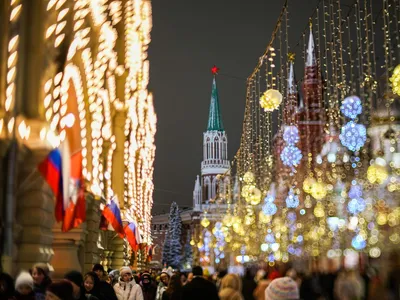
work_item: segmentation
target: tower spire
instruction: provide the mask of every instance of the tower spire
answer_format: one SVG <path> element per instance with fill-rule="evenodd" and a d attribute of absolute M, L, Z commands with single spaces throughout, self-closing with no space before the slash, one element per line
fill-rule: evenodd
<path fill-rule="evenodd" d="M 308 44 L 307 53 L 306 67 L 309 67 L 316 66 L 316 61 L 315 46 L 313 34 L 312 29 L 312 24 L 310 21 L 310 31 Z"/>
<path fill-rule="evenodd" d="M 220 109 L 216 80 L 216 76 L 218 73 L 219 69 L 215 66 L 211 69 L 213 75 L 213 79 L 211 97 L 211 101 L 209 111 L 209 117 L 208 122 L 207 131 L 224 131 Z"/>

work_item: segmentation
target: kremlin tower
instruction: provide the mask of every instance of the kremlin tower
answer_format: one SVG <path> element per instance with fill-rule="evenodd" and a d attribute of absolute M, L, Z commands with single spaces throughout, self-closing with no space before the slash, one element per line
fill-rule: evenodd
<path fill-rule="evenodd" d="M 301 136 L 300 145 L 303 156 L 303 160 L 305 162 L 310 152 L 314 158 L 321 152 L 324 141 L 325 114 L 322 93 L 322 83 L 315 52 L 314 37 L 313 39 L 312 27 L 310 27 L 310 34 L 308 43 L 306 60 L 305 65 L 305 71 L 303 83 L 303 101 L 300 101 L 297 114 L 299 131 Z"/>
<path fill-rule="evenodd" d="M 214 199 L 218 196 L 217 193 L 223 193 L 229 189 L 230 181 L 229 176 L 223 177 L 217 176 L 225 174 L 229 175 L 230 163 L 228 159 L 227 146 L 227 136 L 224 129 L 222 119 L 219 102 L 216 80 L 216 76 L 219 70 L 214 66 L 212 69 L 213 77 L 212 88 L 207 131 L 203 133 L 203 160 L 201 164 L 201 177 L 197 176 L 193 194 L 193 206 L 195 211 L 200 211 L 202 210 L 201 206 L 209 201 L 209 200 Z"/>

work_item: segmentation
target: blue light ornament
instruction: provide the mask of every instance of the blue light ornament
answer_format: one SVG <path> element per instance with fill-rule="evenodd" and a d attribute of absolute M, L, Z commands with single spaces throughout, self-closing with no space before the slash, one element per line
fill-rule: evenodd
<path fill-rule="evenodd" d="M 263 205 L 262 209 L 264 214 L 268 216 L 270 216 L 274 215 L 277 211 L 277 206 L 272 202 L 267 202 Z"/>
<path fill-rule="evenodd" d="M 298 128 L 295 126 L 286 126 L 284 130 L 283 137 L 284 141 L 288 144 L 286 145 L 293 145 L 299 142 L 300 139 L 299 134 Z"/>
<path fill-rule="evenodd" d="M 360 150 L 361 147 L 363 147 L 366 141 L 367 136 L 367 132 L 365 126 L 361 124 L 356 124 L 355 122 L 351 121 L 344 125 L 341 129 L 340 139 L 342 144 L 342 145 L 349 149 L 351 151 L 356 151 Z"/>
<path fill-rule="evenodd" d="M 297 166 L 300 162 L 302 158 L 302 154 L 300 150 L 296 146 L 290 145 L 286 146 L 285 146 L 280 156 L 282 161 L 284 164 L 285 165 L 290 167 Z"/>
<path fill-rule="evenodd" d="M 297 208 L 299 204 L 299 199 L 297 195 L 295 194 L 294 193 L 292 189 L 291 189 L 288 194 L 285 201 L 286 201 L 286 204 L 287 208 Z"/>
<path fill-rule="evenodd" d="M 364 199 L 362 198 L 357 198 L 359 199 L 354 199 L 350 200 L 348 204 L 347 209 L 350 213 L 355 214 L 363 212 L 366 208 L 366 204 Z"/>
<path fill-rule="evenodd" d="M 366 240 L 360 235 L 356 235 L 352 240 L 352 246 L 357 250 L 361 250 L 365 248 L 366 246 Z"/>
<path fill-rule="evenodd" d="M 362 113 L 362 103 L 359 97 L 355 96 L 349 96 L 344 99 L 340 108 L 342 113 L 347 117 L 351 119 L 355 119 L 356 117 Z"/>

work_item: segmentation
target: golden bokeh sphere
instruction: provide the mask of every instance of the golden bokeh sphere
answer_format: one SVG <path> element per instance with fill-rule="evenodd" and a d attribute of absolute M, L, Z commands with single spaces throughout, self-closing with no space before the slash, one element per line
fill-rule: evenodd
<path fill-rule="evenodd" d="M 320 200 L 326 197 L 327 193 L 327 189 L 325 184 L 320 182 L 314 182 L 312 185 L 311 190 L 311 194 L 316 200 Z"/>
<path fill-rule="evenodd" d="M 262 108 L 266 111 L 273 111 L 277 109 L 281 103 L 283 98 L 282 94 L 277 90 L 273 89 L 268 89 L 260 98 L 260 104 Z"/>
<path fill-rule="evenodd" d="M 392 85 L 392 89 L 393 93 L 394 93 L 400 96 L 400 64 L 398 65 L 397 65 L 393 72 L 392 76 L 390 77 L 390 81 Z"/>
<path fill-rule="evenodd" d="M 377 164 L 373 164 L 368 168 L 367 173 L 367 178 L 370 183 L 375 184 L 373 183 L 381 184 L 384 182 L 385 182 L 389 175 L 387 170 L 386 167 Z"/>
<path fill-rule="evenodd" d="M 250 171 L 249 171 L 245 173 L 243 177 L 244 182 L 248 184 L 253 183 L 255 180 L 255 175 Z"/>
<path fill-rule="evenodd" d="M 303 184 L 303 188 L 304 192 L 308 193 L 309 194 L 311 193 L 313 184 L 317 181 L 312 177 L 308 177 L 304 180 Z"/>
<path fill-rule="evenodd" d="M 210 225 L 210 221 L 205 217 L 201 220 L 201 225 L 206 228 Z"/>

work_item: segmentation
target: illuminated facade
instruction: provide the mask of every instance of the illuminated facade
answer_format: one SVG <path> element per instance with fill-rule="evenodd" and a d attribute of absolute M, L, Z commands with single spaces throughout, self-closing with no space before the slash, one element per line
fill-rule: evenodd
<path fill-rule="evenodd" d="M 100 204 L 114 195 L 118 198 L 123 221 L 135 220 L 138 224 L 145 243 L 151 244 L 151 215 L 153 188 L 153 164 L 155 152 L 154 137 L 156 129 L 156 117 L 153 106 L 152 94 L 147 91 L 149 79 L 149 64 L 147 53 L 152 26 L 151 3 L 145 0 L 41 0 L 35 1 L 7 0 L 1 2 L 0 51 L 0 148 L 4 158 L 14 136 L 18 142 L 16 173 L 15 214 L 13 228 L 13 269 L 30 268 L 34 262 L 48 262 L 53 266 L 57 275 L 71 268 L 85 271 L 98 262 L 116 268 L 128 263 L 131 258 L 128 244 L 110 232 L 99 232 Z M 67 139 L 72 149 L 82 152 L 83 175 L 86 183 L 86 197 L 87 215 L 85 224 L 67 233 L 62 233 L 58 224 L 54 220 L 54 200 L 49 188 L 36 170 L 38 164 L 50 150 L 60 145 Z M 1 204 L 3 208 L 9 204 L 4 197 Z M 7 161 L 3 159 L 4 168 Z"/>

